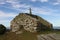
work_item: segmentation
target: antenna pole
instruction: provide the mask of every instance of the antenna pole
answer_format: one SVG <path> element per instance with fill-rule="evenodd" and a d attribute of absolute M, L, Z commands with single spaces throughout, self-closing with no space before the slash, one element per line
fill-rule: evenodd
<path fill-rule="evenodd" d="M 30 7 L 30 14 L 32 14 L 31 9 Z"/>

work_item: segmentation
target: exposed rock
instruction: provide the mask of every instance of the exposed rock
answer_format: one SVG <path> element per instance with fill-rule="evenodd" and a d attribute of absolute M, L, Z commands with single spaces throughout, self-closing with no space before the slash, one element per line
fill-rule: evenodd
<path fill-rule="evenodd" d="M 17 16 L 16 16 L 15 20 L 14 18 L 12 22 L 11 20 L 11 27 L 13 32 L 20 31 L 18 30 L 24 29 L 31 32 L 36 32 L 37 24 L 38 19 L 37 21 L 37 19 L 25 14 L 22 13 L 20 14 Z"/>
<path fill-rule="evenodd" d="M 19 15 L 14 18 L 11 22 L 11 28 L 12 32 L 16 32 L 26 30 L 26 31 L 35 32 L 42 30 L 48 29 L 48 28 L 52 29 L 52 24 L 48 22 L 42 18 L 36 15 L 25 13 L 20 13 Z M 30 13 L 31 13 L 31 12 L 30 11 Z"/>

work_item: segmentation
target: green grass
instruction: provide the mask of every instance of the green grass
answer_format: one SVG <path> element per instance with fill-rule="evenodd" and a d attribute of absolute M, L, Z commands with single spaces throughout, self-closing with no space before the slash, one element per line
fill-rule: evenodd
<path fill-rule="evenodd" d="M 37 40 L 37 35 L 40 34 L 41 35 L 42 34 L 46 34 L 53 33 L 60 34 L 60 32 L 58 31 L 46 31 L 37 33 L 33 33 L 24 31 L 25 32 L 21 34 L 17 34 L 10 32 L 3 34 L 5 35 L 0 35 L 0 40 Z"/>
<path fill-rule="evenodd" d="M 0 40 L 37 40 L 36 34 L 28 32 L 25 32 L 21 34 L 16 34 L 14 33 L 10 32 L 3 35 L 0 35 Z"/>

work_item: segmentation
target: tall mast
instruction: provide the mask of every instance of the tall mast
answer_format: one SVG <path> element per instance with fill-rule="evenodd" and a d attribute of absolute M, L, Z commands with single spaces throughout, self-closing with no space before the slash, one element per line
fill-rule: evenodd
<path fill-rule="evenodd" d="M 30 7 L 29 11 L 30 9 L 30 14 L 32 14 L 31 9 Z"/>

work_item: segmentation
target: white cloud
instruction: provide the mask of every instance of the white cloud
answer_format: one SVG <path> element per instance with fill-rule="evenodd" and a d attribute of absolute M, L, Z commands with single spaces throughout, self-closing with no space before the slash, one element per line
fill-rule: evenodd
<path fill-rule="evenodd" d="M 32 10 L 34 14 L 39 13 L 37 14 L 47 15 L 51 15 L 51 10 L 42 8 L 33 7 Z"/>
<path fill-rule="evenodd" d="M 10 3 L 10 6 L 13 7 L 21 7 L 19 5 L 19 1 L 17 0 L 6 0 L 7 3 Z"/>
<path fill-rule="evenodd" d="M 5 1 L 11 4 L 11 7 L 5 7 L 8 8 L 12 9 L 16 10 L 16 9 L 23 12 L 28 12 L 28 11 L 24 9 L 20 10 L 20 8 L 26 8 L 26 9 L 31 7 L 34 13 L 37 13 L 45 15 L 51 15 L 52 12 L 53 14 L 53 10 L 47 9 L 49 10 L 46 9 L 35 7 L 31 5 L 24 4 L 20 4 L 18 0 L 7 0 Z M 0 11 L 0 15 L 1 13 L 0 17 L 3 16 L 7 17 L 7 16 L 11 17 L 9 16 L 13 17 L 16 15 L 12 13 L 7 13 Z M 48 0 L 31 0 L 33 1 L 37 1 L 44 2 L 48 2 Z M 58 4 L 57 2 L 56 4 Z"/>
<path fill-rule="evenodd" d="M 48 0 L 38 0 L 41 2 L 48 2 Z"/>
<path fill-rule="evenodd" d="M 2 11 L 0 11 L 0 17 L 13 17 L 17 15 L 17 14 L 10 13 L 6 13 Z"/>
<path fill-rule="evenodd" d="M 4 3 L 5 0 L 0 0 L 0 5 L 5 4 L 5 1 Z"/>
<path fill-rule="evenodd" d="M 55 5 L 56 5 L 60 4 L 60 3 L 56 2 L 52 4 Z"/>
<path fill-rule="evenodd" d="M 10 22 L 10 20 L 0 20 L 0 23 L 6 22 Z"/>
<path fill-rule="evenodd" d="M 0 20 L 0 24 L 2 24 L 6 27 L 10 27 L 10 21 L 12 20 L 7 19 L 9 20 L 5 19 L 7 20 Z"/>
<path fill-rule="evenodd" d="M 60 5 L 60 0 L 57 0 L 54 2 L 50 4 L 56 5 Z"/>
<path fill-rule="evenodd" d="M 31 0 L 29 1 L 35 2 L 38 0 Z"/>
<path fill-rule="evenodd" d="M 6 0 L 7 3 L 10 3 L 11 8 L 17 9 L 22 8 L 29 8 L 30 6 L 31 5 L 23 4 L 19 3 L 22 1 L 16 0 Z"/>
<path fill-rule="evenodd" d="M 9 24 L 12 19 L 13 18 L 18 14 L 11 13 L 7 13 L 3 11 L 0 10 L 0 24 L 4 24 L 5 26 L 9 26 Z"/>
<path fill-rule="evenodd" d="M 7 3 L 12 3 L 10 4 L 15 3 L 19 3 L 19 1 L 17 0 L 6 0 Z"/>
<path fill-rule="evenodd" d="M 58 16 L 56 17 L 60 16 L 59 11 L 57 10 L 55 10 L 47 8 L 41 7 L 43 8 L 33 7 L 32 6 L 32 10 L 33 14 L 38 14 L 39 16 L 39 14 L 52 16 Z M 57 14 L 55 13 L 58 12 Z"/>
<path fill-rule="evenodd" d="M 18 7 L 18 9 L 21 8 L 29 8 L 30 6 L 31 5 L 21 4 L 12 4 L 12 7 L 17 9 Z"/>
<path fill-rule="evenodd" d="M 57 2 L 60 2 L 60 0 L 57 0 Z"/>
<path fill-rule="evenodd" d="M 5 4 L 5 2 L 0 2 L 0 5 Z"/>
<path fill-rule="evenodd" d="M 29 1 L 36 2 L 36 1 L 43 2 L 48 2 L 48 0 L 31 0 Z"/>

